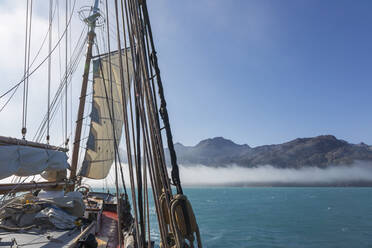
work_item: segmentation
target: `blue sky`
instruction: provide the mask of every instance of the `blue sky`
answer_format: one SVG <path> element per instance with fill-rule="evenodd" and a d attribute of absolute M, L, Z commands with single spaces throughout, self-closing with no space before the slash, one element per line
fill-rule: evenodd
<path fill-rule="evenodd" d="M 194 145 L 202 139 L 218 136 L 228 138 L 238 143 L 246 143 L 252 146 L 285 142 L 298 137 L 307 137 L 325 134 L 332 134 L 353 143 L 365 142 L 372 145 L 372 104 L 371 100 L 372 82 L 372 1 L 328 0 L 195 0 L 184 1 L 157 0 L 148 2 L 149 9 L 171 121 L 175 141 L 188 145 Z M 2 76 L 1 93 L 10 87 L 22 76 L 24 53 L 24 4 L 20 1 L 0 0 L 0 36 L 0 72 Z M 45 111 L 46 93 L 46 76 L 45 70 L 33 76 L 32 86 L 30 101 L 30 130 L 35 129 Z M 7 121 L 0 122 L 1 135 L 20 137 L 21 93 L 17 94 L 7 110 L 1 113 L 0 118 Z M 39 27 L 34 29 L 33 44 L 39 44 L 47 29 L 47 6 L 37 1 L 34 23 Z M 78 71 L 74 92 L 74 98 L 77 104 L 81 75 Z M 77 31 L 81 29 L 81 22 L 78 18 L 73 20 Z M 78 0 L 78 4 L 87 5 L 91 0 Z M 73 108 L 73 118 L 77 114 Z"/>
<path fill-rule="evenodd" d="M 366 1 L 275 0 L 191 1 L 162 1 L 148 2 L 161 69 L 166 91 L 174 134 L 174 139 L 188 145 L 194 145 L 201 139 L 218 136 L 223 136 L 239 143 L 246 143 L 253 146 L 283 142 L 299 137 L 306 137 L 324 134 L 330 134 L 354 143 L 364 142 L 372 144 L 371 86 L 372 72 L 372 1 Z"/>

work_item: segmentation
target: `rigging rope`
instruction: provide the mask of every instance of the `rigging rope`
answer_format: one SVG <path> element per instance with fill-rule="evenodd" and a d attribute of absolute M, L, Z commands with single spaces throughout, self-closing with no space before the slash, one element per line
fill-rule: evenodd
<path fill-rule="evenodd" d="M 51 56 L 49 56 L 48 61 L 48 90 L 47 109 L 47 116 L 48 114 L 47 121 L 47 133 L 46 140 L 49 145 L 50 135 L 50 97 L 51 79 Z M 53 0 L 50 0 L 49 9 L 49 22 L 51 32 L 50 30 L 49 34 L 49 43 L 48 50 L 49 54 L 51 54 L 52 38 L 52 14 Z"/>
<path fill-rule="evenodd" d="M 48 53 L 46 57 L 29 73 L 28 73 L 27 77 L 25 74 L 19 82 L 14 85 L 9 89 L 1 95 L 0 94 L 0 99 L 4 97 L 10 93 L 18 89 L 18 88 L 23 82 L 37 71 L 48 59 L 58 46 L 64 37 L 67 31 L 65 29 L 62 35 L 56 44 L 53 48 L 50 53 Z M 77 0 L 74 0 L 73 9 L 70 16 L 68 24 L 70 27 L 73 14 L 72 14 L 75 8 L 75 5 Z M 34 59 L 30 66 L 32 66 L 40 52 L 43 45 L 42 45 Z M 4 109 L 5 105 L 3 105 L 3 106 L 0 111 L 0 112 Z M 46 35 L 46 37 L 48 37 L 49 31 L 48 32 Z M 10 96 L 12 97 L 15 95 L 13 94 Z M 10 100 L 9 100 L 5 103 L 7 104 Z"/>
<path fill-rule="evenodd" d="M 130 2 L 125 2 L 124 3 L 128 31 L 131 51 L 133 59 L 133 67 L 138 69 L 137 70 L 134 75 L 135 75 L 134 93 L 134 97 L 139 99 L 140 109 L 141 120 L 145 143 L 148 147 L 147 151 L 154 152 L 156 148 L 154 146 L 155 142 L 154 139 L 153 132 L 151 132 L 151 141 L 152 147 L 150 147 L 148 128 L 148 124 L 150 125 L 150 129 L 152 129 L 151 125 L 152 121 L 147 122 L 144 112 L 144 105 L 145 107 L 142 91 L 137 89 L 137 82 L 142 81 L 145 77 L 143 74 L 143 70 L 141 70 L 141 62 L 139 59 L 141 49 L 134 51 L 134 48 L 140 47 L 134 44 L 136 39 L 138 42 L 138 37 L 136 31 L 135 22 L 133 18 L 133 14 L 131 12 L 133 8 Z M 150 167 L 151 168 L 150 172 L 152 180 L 151 181 L 153 188 L 154 200 L 155 198 L 155 204 L 158 215 L 159 226 L 162 239 L 165 239 L 167 235 L 167 231 L 164 222 L 164 216 L 162 216 L 162 212 L 159 208 L 158 198 L 159 192 L 166 182 L 164 181 L 162 176 L 160 176 L 160 172 L 154 168 L 159 168 L 159 166 L 153 167 L 155 165 L 152 163 L 159 163 L 156 156 L 154 161 L 153 158 L 154 154 L 151 155 L 147 154 L 146 155 L 151 164 Z M 132 126 L 133 139 L 135 143 L 134 129 L 132 105 L 130 103 Z M 147 113 L 149 118 L 151 119 L 149 111 Z M 134 154 L 136 158 L 136 153 L 134 153 Z M 159 176 L 161 180 L 159 182 Z"/>
<path fill-rule="evenodd" d="M 136 167 L 137 181 L 137 188 L 138 200 L 137 198 L 139 209 L 139 214 L 140 220 L 139 224 L 141 228 L 141 232 L 138 232 L 139 239 L 142 245 L 143 244 L 145 243 L 145 237 L 144 235 L 145 231 L 143 227 L 144 220 L 143 219 L 143 213 L 142 190 L 142 186 L 141 165 L 141 161 L 140 156 L 141 158 L 140 149 L 140 144 L 139 140 L 140 136 L 140 128 L 138 120 L 137 121 L 137 139 L 136 144 L 134 139 L 133 140 L 134 149 L 136 149 L 136 145 L 137 142 L 137 157 L 135 152 Z M 118 5 L 117 0 L 115 0 L 115 9 L 116 25 L 117 35 L 118 51 L 120 51 L 119 61 L 120 71 L 120 78 L 123 85 L 124 81 L 123 63 L 122 61 L 121 50 L 122 52 L 120 38 L 119 19 Z M 129 76 L 127 82 L 129 83 Z"/>
<path fill-rule="evenodd" d="M 152 50 L 150 60 L 151 58 L 151 63 L 155 70 L 158 86 L 158 91 L 161 102 L 161 106 L 159 111 L 163 121 L 166 132 L 168 148 L 170 153 L 172 168 L 172 178 L 173 182 L 176 186 L 178 194 L 183 194 L 183 192 L 179 176 L 179 170 L 177 162 L 177 159 L 174 147 L 173 142 L 172 134 L 169 122 L 169 118 L 165 100 L 161 77 L 160 74 L 160 70 L 158 64 L 157 57 L 154 44 L 150 22 L 148 14 L 146 1 L 142 1 L 142 5 L 144 16 L 144 20 L 150 41 L 151 46 Z"/>
<path fill-rule="evenodd" d="M 60 103 L 59 99 L 62 95 L 63 89 L 67 83 L 68 86 L 69 85 L 73 82 L 70 80 L 66 81 L 76 70 L 78 65 L 81 60 L 83 56 L 83 53 L 87 39 L 78 39 L 81 44 L 77 44 L 73 53 L 72 60 L 69 65 L 69 70 L 68 68 L 67 74 L 68 76 L 63 78 L 59 86 L 51 103 L 51 113 L 50 121 L 52 122 L 54 118 L 54 113 L 55 113 L 58 106 L 58 103 Z M 34 141 L 40 141 L 46 131 L 47 119 L 48 115 L 46 113 L 39 126 L 33 138 Z M 85 31 L 85 28 L 81 33 L 82 35 Z"/>
<path fill-rule="evenodd" d="M 17 91 L 21 83 L 25 81 L 22 81 L 18 84 L 17 84 L 0 96 L 0 99 L 4 97 L 11 92 L 13 93 L 11 95 L 1 108 L 0 111 L 1 113 L 3 110 L 11 100 Z M 48 27 L 48 31 L 46 33 L 44 37 L 41 45 L 32 62 L 30 66 L 28 66 L 28 69 L 31 68 L 38 57 L 42 49 L 43 48 L 49 33 L 50 29 L 50 27 Z M 26 74 L 24 74 L 22 78 L 22 80 L 25 80 L 26 76 Z M 53 19 L 56 12 L 56 7 L 53 14 Z"/>
<path fill-rule="evenodd" d="M 29 19 L 29 0 L 27 0 L 26 11 L 26 19 L 25 44 L 25 49 L 24 68 L 24 73 L 25 77 L 27 72 L 26 70 L 27 62 L 27 51 L 28 45 L 27 47 L 28 39 L 28 31 L 29 27 L 28 23 Z M 24 120 L 25 118 L 25 104 L 26 86 L 26 81 L 24 81 L 23 94 L 23 102 L 22 121 L 22 135 L 24 139 L 25 137 L 26 132 Z"/>
<path fill-rule="evenodd" d="M 68 127 L 67 129 L 68 119 L 68 85 L 66 82 L 65 91 L 65 138 L 64 136 L 65 141 L 65 145 L 66 149 L 68 147 L 68 143 L 69 141 L 67 137 L 67 133 Z M 66 32 L 65 43 L 65 80 L 67 83 L 68 79 L 68 73 L 67 75 L 68 67 L 68 32 Z M 66 3 L 65 8 L 66 6 L 65 13 L 65 28 L 67 31 L 68 27 L 68 1 L 66 0 Z"/>
<path fill-rule="evenodd" d="M 29 74 L 30 66 L 30 56 L 31 46 L 32 22 L 32 12 L 33 0 L 31 0 L 30 9 L 30 18 L 28 43 L 28 47 L 27 64 L 27 75 Z M 29 81 L 29 77 L 27 77 L 26 84 L 26 92 L 25 105 L 25 109 L 24 126 L 26 132 L 27 121 L 27 117 L 28 101 L 28 91 Z"/>
<path fill-rule="evenodd" d="M 104 84 L 105 88 L 106 98 L 110 115 L 113 130 L 114 146 L 115 146 L 114 150 L 114 154 L 115 176 L 115 184 L 116 190 L 117 206 L 117 211 L 119 221 L 121 218 L 121 214 L 120 207 L 121 207 L 119 194 L 118 181 L 118 175 L 117 154 L 117 147 L 118 149 L 116 137 L 115 120 L 114 111 L 113 98 L 113 94 L 112 87 L 113 89 L 112 72 L 111 56 L 110 41 L 109 25 L 108 10 L 108 0 L 106 0 L 106 13 L 107 17 L 106 21 L 107 27 L 107 37 L 108 49 L 109 71 L 109 78 L 111 94 L 111 112 L 110 109 L 110 104 L 108 98 L 107 90 L 106 88 L 106 84 Z M 119 244 L 120 248 L 122 246 L 122 242 L 121 223 L 122 222 L 118 221 L 118 230 Z M 119 58 L 121 58 L 121 52 L 119 49 Z M 102 74 L 103 76 L 103 71 Z"/>
<path fill-rule="evenodd" d="M 147 169 L 142 170 L 142 165 L 149 169 L 148 171 L 154 197 L 154 201 L 158 219 L 160 233 L 163 247 L 183 247 L 185 239 L 189 240 L 188 245 L 194 247 L 194 237 L 197 226 L 186 200 L 174 201 L 173 195 L 166 165 L 161 131 L 159 113 L 163 122 L 171 157 L 172 173 L 172 180 L 177 190 L 177 199 L 184 199 L 183 192 L 179 176 L 179 171 L 175 153 L 163 89 L 151 29 L 145 0 L 122 0 L 122 17 L 125 11 L 126 23 L 123 16 L 124 43 L 126 43 L 125 33 L 128 34 L 134 71 L 133 98 L 134 106 L 132 106 L 132 99 L 129 100 L 129 111 L 131 122 L 132 139 L 136 164 L 139 220 L 141 232 L 136 231 L 138 245 L 145 244 L 141 236 L 141 240 L 137 237 L 143 235 L 149 230 L 150 222 L 146 224 L 149 229 L 145 230 L 146 222 L 146 207 L 148 211 L 147 191 L 145 186 L 147 182 Z M 131 169 L 132 155 L 127 150 L 131 184 L 134 180 Z M 143 153 L 144 159 L 141 164 L 141 153 L 139 149 L 141 135 L 143 135 Z M 170 217 L 172 206 L 177 203 L 177 214 L 173 211 Z M 127 121 L 126 105 L 123 105 L 124 115 Z M 157 98 L 160 99 L 160 109 L 158 113 Z M 141 196 L 141 187 L 145 187 L 144 196 Z M 186 226 L 185 232 L 179 230 L 180 226 Z M 202 246 L 197 237 L 198 247 Z M 135 112 L 135 121 L 132 119 Z M 180 216 L 185 216 L 181 221 Z M 134 205 L 134 211 L 138 207 Z M 147 242 L 151 242 L 149 236 Z M 155 94 L 157 88 L 158 95 Z"/>
<path fill-rule="evenodd" d="M 25 52 L 24 71 L 24 75 L 28 75 L 29 71 L 30 53 L 31 34 L 32 20 L 32 6 L 33 0 L 29 4 L 29 0 L 27 0 L 26 15 L 26 26 L 25 47 Z M 27 117 L 27 112 L 28 90 L 28 78 L 24 81 L 23 94 L 23 101 L 22 122 L 22 128 L 21 132 L 24 140 L 27 131 L 26 127 Z M 14 92 L 10 98 L 8 100 L 5 105 L 8 103 L 15 92 Z"/>

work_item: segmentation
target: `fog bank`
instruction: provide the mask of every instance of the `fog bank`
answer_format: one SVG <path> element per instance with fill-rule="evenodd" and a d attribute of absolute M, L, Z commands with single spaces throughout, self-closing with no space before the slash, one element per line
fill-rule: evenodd
<path fill-rule="evenodd" d="M 372 187 L 372 164 L 357 163 L 351 166 L 335 166 L 325 169 L 314 167 L 309 167 L 298 169 L 279 169 L 269 165 L 252 168 L 246 168 L 235 166 L 230 166 L 222 168 L 213 168 L 201 165 L 191 166 L 180 166 L 180 170 L 181 182 L 185 185 L 197 185 L 201 186 L 214 185 L 266 186 L 294 186 L 298 185 L 309 186 L 338 186 L 355 185 L 365 186 L 369 183 Z"/>
<path fill-rule="evenodd" d="M 298 169 L 281 169 L 268 165 L 255 168 L 245 168 L 234 165 L 223 167 L 215 168 L 202 165 L 195 165 L 189 166 L 180 165 L 180 176 L 182 185 L 187 186 L 279 186 L 372 186 L 372 164 L 359 162 L 351 166 L 335 166 L 325 169 L 314 167 L 309 167 Z M 113 167 L 106 180 L 98 180 L 86 179 L 82 181 L 94 187 L 99 187 L 106 186 L 113 187 L 115 179 Z M 127 163 L 123 167 L 125 181 L 128 186 L 130 185 Z"/>

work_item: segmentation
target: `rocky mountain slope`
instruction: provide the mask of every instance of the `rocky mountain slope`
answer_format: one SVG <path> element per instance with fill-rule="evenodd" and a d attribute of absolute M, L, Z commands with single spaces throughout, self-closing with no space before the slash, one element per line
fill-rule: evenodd
<path fill-rule="evenodd" d="M 188 165 L 200 164 L 209 166 L 218 167 L 232 165 L 236 165 L 244 167 L 257 167 L 261 165 L 270 165 L 279 168 L 298 168 L 310 166 L 314 166 L 324 168 L 331 165 L 349 165 L 356 161 L 370 161 L 372 164 L 372 148 L 364 143 L 358 144 L 351 144 L 343 140 L 338 139 L 331 135 L 324 135 L 311 138 L 299 138 L 282 144 L 258 146 L 253 148 L 247 145 L 239 145 L 225 138 L 219 137 L 204 140 L 193 146 L 185 146 L 179 143 L 175 144 L 179 164 Z M 166 151 L 168 163 L 170 154 Z"/>

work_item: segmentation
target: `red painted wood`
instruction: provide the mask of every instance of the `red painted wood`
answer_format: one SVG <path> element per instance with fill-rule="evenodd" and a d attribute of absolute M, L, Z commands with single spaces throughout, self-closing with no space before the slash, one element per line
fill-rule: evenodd
<path fill-rule="evenodd" d="M 97 236 L 100 237 L 107 237 L 108 239 L 107 248 L 115 248 L 119 247 L 118 240 L 118 234 L 117 225 L 118 217 L 116 212 L 103 211 L 101 217 L 101 229 Z"/>

